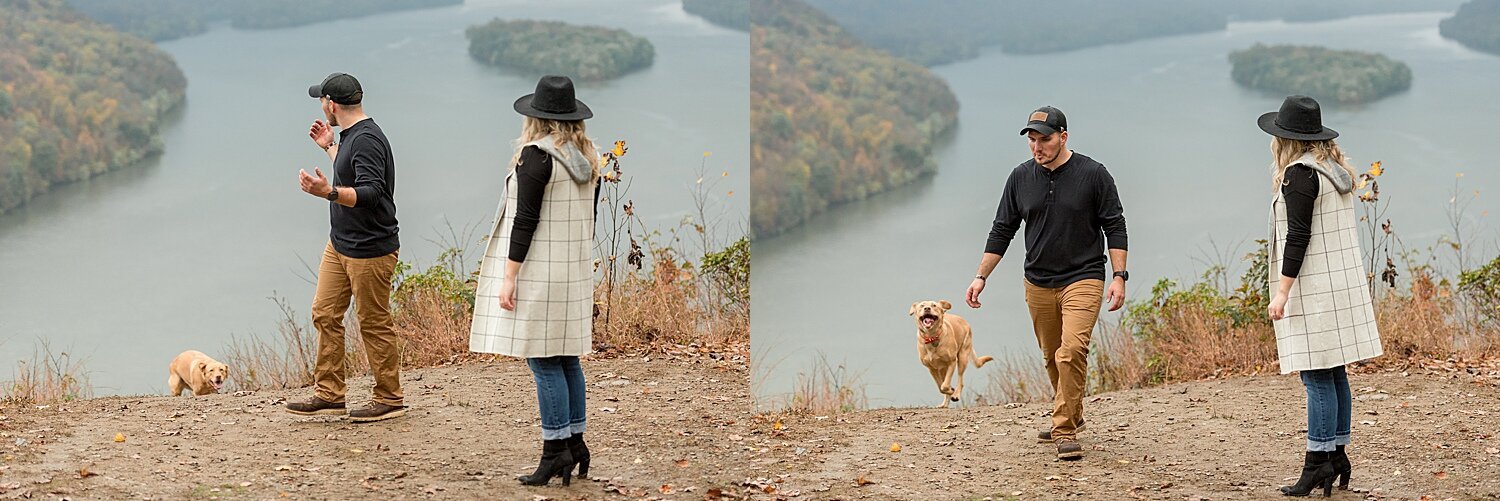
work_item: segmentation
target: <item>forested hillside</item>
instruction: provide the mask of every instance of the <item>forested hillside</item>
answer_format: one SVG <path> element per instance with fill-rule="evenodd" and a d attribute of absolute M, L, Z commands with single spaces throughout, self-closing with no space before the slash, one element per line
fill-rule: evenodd
<path fill-rule="evenodd" d="M 8 211 L 57 184 L 82 179 L 131 164 L 163 147 L 158 132 L 163 116 L 183 100 L 186 81 L 173 59 L 146 40 L 114 31 L 69 8 L 60 0 L 8 0 L 0 5 L 0 213 Z"/>
<path fill-rule="evenodd" d="M 863 45 L 823 14 L 799 0 L 756 1 L 751 8 L 751 97 L 752 229 L 758 237 L 774 235 L 835 204 L 860 199 L 902 184 L 936 169 L 930 154 L 936 138 L 955 124 L 958 102 L 946 83 L 919 65 Z"/>

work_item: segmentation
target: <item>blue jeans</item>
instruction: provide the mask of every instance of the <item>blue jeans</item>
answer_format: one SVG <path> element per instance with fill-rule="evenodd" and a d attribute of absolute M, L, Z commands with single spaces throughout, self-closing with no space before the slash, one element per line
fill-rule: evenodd
<path fill-rule="evenodd" d="M 1334 451 L 1338 445 L 1346 445 L 1350 443 L 1352 411 L 1352 399 L 1346 370 L 1344 365 L 1328 369 L 1302 371 L 1300 375 L 1307 392 L 1308 426 L 1307 439 L 1307 450 L 1323 452 Z"/>
<path fill-rule="evenodd" d="M 543 440 L 566 439 L 574 435 L 584 433 L 586 418 L 586 393 L 584 376 L 577 356 L 558 356 L 543 358 L 526 358 L 533 375 L 537 388 Z"/>

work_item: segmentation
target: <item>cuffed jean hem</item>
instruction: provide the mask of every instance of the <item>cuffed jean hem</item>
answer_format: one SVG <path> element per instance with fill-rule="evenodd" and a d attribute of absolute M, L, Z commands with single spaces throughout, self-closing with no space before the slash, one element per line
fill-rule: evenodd
<path fill-rule="evenodd" d="M 1332 452 L 1336 450 L 1336 441 L 1331 440 L 1329 441 L 1315 441 L 1311 439 L 1308 439 L 1307 444 L 1307 450 L 1314 452 Z"/>
<path fill-rule="evenodd" d="M 570 424 L 567 430 L 570 435 L 576 435 L 584 433 L 586 430 L 586 422 L 577 422 L 575 423 L 570 423 Z M 1347 438 L 1346 441 L 1347 444 Z"/>
<path fill-rule="evenodd" d="M 543 440 L 561 440 L 569 438 L 574 434 L 568 428 L 556 429 L 549 429 L 543 428 L 542 435 Z"/>
<path fill-rule="evenodd" d="M 1348 435 L 1338 435 L 1334 440 L 1334 445 L 1349 445 L 1351 442 L 1351 437 Z"/>

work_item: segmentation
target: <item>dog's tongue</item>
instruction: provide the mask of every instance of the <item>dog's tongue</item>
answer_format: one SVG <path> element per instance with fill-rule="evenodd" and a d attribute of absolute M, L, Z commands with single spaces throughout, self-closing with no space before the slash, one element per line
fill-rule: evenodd
<path fill-rule="evenodd" d="M 927 317 L 922 319 L 922 324 L 923 322 L 924 327 L 928 327 L 932 326 L 935 322 L 935 318 Z"/>

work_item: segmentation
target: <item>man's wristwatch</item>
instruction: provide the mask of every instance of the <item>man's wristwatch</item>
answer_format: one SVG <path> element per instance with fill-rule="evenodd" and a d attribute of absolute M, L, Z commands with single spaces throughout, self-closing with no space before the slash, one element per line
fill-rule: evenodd
<path fill-rule="evenodd" d="M 331 190 L 328 194 L 323 197 L 332 202 L 336 202 L 339 198 L 339 192 L 337 188 L 331 186 Z"/>
<path fill-rule="evenodd" d="M 1114 277 L 1118 277 L 1124 280 L 1129 281 L 1129 275 L 1128 271 L 1115 271 L 1113 274 Z"/>
<path fill-rule="evenodd" d="M 976 275 L 975 278 L 980 280 L 983 281 L 987 281 L 987 277 L 986 277 L 983 275 Z"/>

